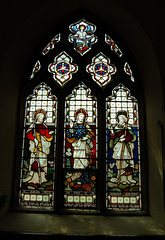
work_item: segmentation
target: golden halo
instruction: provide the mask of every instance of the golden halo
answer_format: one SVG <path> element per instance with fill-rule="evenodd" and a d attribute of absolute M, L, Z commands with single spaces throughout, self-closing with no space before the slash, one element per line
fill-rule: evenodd
<path fill-rule="evenodd" d="M 47 115 L 45 110 L 43 109 L 37 109 L 34 114 L 34 119 L 35 119 L 37 114 L 41 113 L 44 114 L 44 118 L 45 120 Z"/>
<path fill-rule="evenodd" d="M 74 115 L 76 119 L 78 117 L 76 116 L 80 113 L 83 113 L 85 117 L 85 120 L 88 116 L 87 112 L 83 109 L 81 108 L 82 109 L 78 109 L 75 113 Z"/>

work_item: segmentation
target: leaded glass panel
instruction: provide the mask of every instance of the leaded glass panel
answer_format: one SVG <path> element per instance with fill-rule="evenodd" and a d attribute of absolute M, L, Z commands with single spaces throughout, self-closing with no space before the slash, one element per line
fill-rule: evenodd
<path fill-rule="evenodd" d="M 130 75 L 130 79 L 134 82 L 135 81 L 134 78 L 133 73 L 130 66 L 128 62 L 127 61 L 124 65 L 124 70 L 126 74 Z"/>
<path fill-rule="evenodd" d="M 23 207 L 33 207 L 37 208 L 50 207 L 50 208 L 54 206 L 54 192 L 55 156 L 56 134 L 57 104 L 57 100 L 56 96 L 52 95 L 51 90 L 45 83 L 42 83 L 34 89 L 33 94 L 27 97 L 26 102 L 25 108 L 24 129 L 23 134 L 22 157 L 21 166 L 20 189 L 20 193 L 19 204 Z"/>
<path fill-rule="evenodd" d="M 112 96 L 109 96 L 106 100 L 106 129 L 107 133 L 106 152 L 107 157 L 106 164 L 106 205 L 107 209 L 122 211 L 140 210 L 142 206 L 141 205 L 141 177 L 140 154 L 139 127 L 139 122 L 138 103 L 136 98 L 132 96 L 128 88 L 121 84 L 120 84 L 115 88 L 113 89 Z"/>
<path fill-rule="evenodd" d="M 111 81 L 111 75 L 115 74 L 117 70 L 116 67 L 112 64 L 110 64 L 110 58 L 109 58 L 104 54 L 101 52 L 94 57 L 93 56 L 92 63 L 88 65 L 87 64 L 86 71 L 92 75 L 92 79 L 100 86 L 102 87 L 104 86 Z"/>
<path fill-rule="evenodd" d="M 116 53 L 120 58 L 121 56 L 122 58 L 123 54 L 119 47 L 118 46 L 114 41 L 109 35 L 105 34 L 105 41 L 109 46 L 110 44 L 110 49 Z"/>
<path fill-rule="evenodd" d="M 71 56 L 69 56 L 66 52 L 62 52 L 54 58 L 54 62 L 48 65 L 48 71 L 53 74 L 53 77 L 55 81 L 56 81 L 62 86 L 67 82 L 72 79 L 72 74 L 76 73 L 78 71 L 78 67 L 77 65 L 72 63 L 73 60 Z"/>
<path fill-rule="evenodd" d="M 80 83 L 65 100 L 65 105 L 64 144 L 63 168 L 65 169 L 64 178 L 64 207 L 83 208 L 96 208 L 96 170 L 98 167 L 98 140 L 97 117 L 97 98 L 91 95 L 91 91 L 84 83 Z"/>
<path fill-rule="evenodd" d="M 44 49 L 43 48 L 42 54 L 45 55 L 48 53 L 49 53 L 50 50 L 54 49 L 55 44 L 59 42 L 61 38 L 61 34 L 60 33 L 58 34 L 53 38 L 52 39 Z"/>
<path fill-rule="evenodd" d="M 88 22 L 84 19 L 82 19 L 77 22 L 72 24 L 69 26 L 69 30 L 72 32 L 69 36 L 68 38 L 69 42 L 73 43 L 74 45 L 74 50 L 76 50 L 79 54 L 83 56 L 83 55 L 91 49 L 92 45 L 93 44 L 97 42 L 97 36 L 94 35 L 94 33 L 96 30 L 96 26 L 93 24 Z"/>

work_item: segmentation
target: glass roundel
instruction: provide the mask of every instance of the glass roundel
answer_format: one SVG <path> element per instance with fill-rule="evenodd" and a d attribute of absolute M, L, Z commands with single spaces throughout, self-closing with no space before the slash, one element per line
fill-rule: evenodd
<path fill-rule="evenodd" d="M 61 62 L 56 65 L 56 70 L 58 73 L 63 75 L 64 74 L 68 74 L 69 70 L 69 64 L 64 62 Z"/>
<path fill-rule="evenodd" d="M 103 63 L 98 63 L 100 64 L 95 65 L 95 71 L 97 74 L 104 75 L 106 74 L 108 70 L 108 66 L 107 65 Z"/>

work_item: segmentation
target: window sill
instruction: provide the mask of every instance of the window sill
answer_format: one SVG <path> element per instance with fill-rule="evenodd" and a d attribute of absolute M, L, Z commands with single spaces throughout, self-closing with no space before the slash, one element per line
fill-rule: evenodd
<path fill-rule="evenodd" d="M 0 220 L 0 230 L 1 234 L 5 234 L 10 237 L 11 234 L 22 234 L 30 236 L 36 235 L 34 236 L 44 235 L 49 236 L 55 235 L 60 236 L 64 235 L 73 236 L 99 236 L 99 235 L 107 237 L 108 236 L 165 236 L 165 229 L 154 221 L 151 217 L 147 216 L 110 216 L 88 215 L 72 215 L 68 214 L 64 215 L 37 213 L 28 213 L 12 212 L 7 215 Z"/>

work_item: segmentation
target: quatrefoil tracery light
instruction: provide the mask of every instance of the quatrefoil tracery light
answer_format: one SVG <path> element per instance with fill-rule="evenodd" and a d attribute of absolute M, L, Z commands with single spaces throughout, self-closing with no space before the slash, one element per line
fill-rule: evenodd
<path fill-rule="evenodd" d="M 78 66 L 76 64 L 72 64 L 73 59 L 65 52 L 63 52 L 54 58 L 54 62 L 50 64 L 49 63 L 48 70 L 51 73 L 53 73 L 53 77 L 55 81 L 56 81 L 62 86 L 67 82 L 72 79 L 72 74 L 77 72 L 78 70 Z"/>
<path fill-rule="evenodd" d="M 111 75 L 115 74 L 117 70 L 115 66 L 116 65 L 110 64 L 110 59 L 105 55 L 101 52 L 95 56 L 92 60 L 92 63 L 88 65 L 87 64 L 86 71 L 92 75 L 92 79 L 98 83 L 101 87 L 105 86 L 111 79 Z"/>

